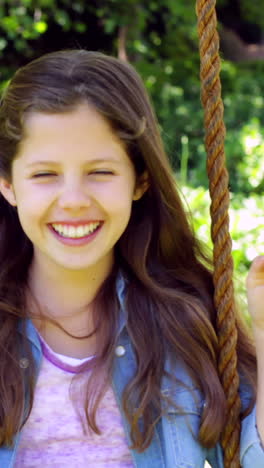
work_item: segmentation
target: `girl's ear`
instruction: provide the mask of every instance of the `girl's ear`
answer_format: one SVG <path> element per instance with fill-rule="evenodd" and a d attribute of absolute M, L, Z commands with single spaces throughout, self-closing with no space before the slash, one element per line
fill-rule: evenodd
<path fill-rule="evenodd" d="M 149 181 L 149 177 L 147 171 L 144 171 L 144 173 L 140 175 L 137 179 L 137 180 L 134 192 L 133 199 L 135 201 L 140 199 L 148 189 L 150 184 Z"/>
<path fill-rule="evenodd" d="M 0 191 L 3 196 L 12 206 L 16 206 L 16 199 L 13 187 L 13 185 L 5 179 L 1 177 L 0 178 Z"/>

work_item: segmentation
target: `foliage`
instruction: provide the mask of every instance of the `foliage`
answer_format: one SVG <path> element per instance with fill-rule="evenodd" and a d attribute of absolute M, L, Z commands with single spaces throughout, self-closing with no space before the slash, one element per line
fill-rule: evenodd
<path fill-rule="evenodd" d="M 263 28 L 264 26 L 264 16 L 259 12 L 263 12 L 263 6 L 264 8 L 263 0 L 256 0 L 253 2 L 248 3 L 248 0 L 240 0 L 240 5 L 243 17 L 253 24 L 257 24 Z"/>
<path fill-rule="evenodd" d="M 230 178 L 230 187 L 233 192 L 242 192 L 246 194 L 263 192 L 264 166 L 263 136 L 264 118 L 263 110 L 264 100 L 264 82 L 262 78 L 264 70 L 264 63 L 251 64 L 251 70 L 248 66 L 242 65 L 238 66 L 227 62 L 223 62 L 222 69 L 222 76 L 223 96 L 225 108 L 225 121 L 227 129 L 226 142 L 226 155 Z M 188 151 L 188 182 L 194 186 L 207 185 L 207 179 L 205 167 L 206 157 L 203 142 L 203 114 L 199 98 L 199 83 L 193 76 L 186 73 L 186 81 L 178 84 L 176 76 L 158 83 L 156 89 L 152 83 L 149 87 L 158 111 L 158 116 L 162 126 L 163 135 L 167 150 L 172 159 L 175 170 L 180 172 L 183 156 Z M 183 145 L 183 141 L 187 141 L 187 148 Z M 163 72 L 165 75 L 166 67 Z"/>

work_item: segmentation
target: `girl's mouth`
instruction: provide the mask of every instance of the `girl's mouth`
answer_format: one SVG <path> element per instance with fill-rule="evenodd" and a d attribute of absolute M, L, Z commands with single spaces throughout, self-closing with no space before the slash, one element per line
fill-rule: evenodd
<path fill-rule="evenodd" d="M 88 222 L 90 223 L 76 225 L 68 224 L 52 223 L 48 225 L 50 229 L 60 241 L 66 244 L 71 245 L 81 245 L 88 242 L 93 239 L 98 232 L 101 228 L 104 222 L 101 221 Z"/>

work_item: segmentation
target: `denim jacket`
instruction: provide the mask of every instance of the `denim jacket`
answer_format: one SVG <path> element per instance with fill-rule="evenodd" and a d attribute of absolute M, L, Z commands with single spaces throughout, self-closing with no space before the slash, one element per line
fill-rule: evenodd
<path fill-rule="evenodd" d="M 213 449 L 207 449 L 201 446 L 195 437 L 198 433 L 202 408 L 205 403 L 200 392 L 193 384 L 183 364 L 176 360 L 171 369 L 171 364 L 166 363 L 168 372 L 173 370 L 175 376 L 186 384 L 190 389 L 180 387 L 174 390 L 173 399 L 184 411 L 184 415 L 173 407 L 169 408 L 169 414 L 161 418 L 156 426 L 153 439 L 149 447 L 142 453 L 131 450 L 134 466 L 138 468 L 203 468 L 206 459 L 213 468 L 224 468 L 222 450 L 219 443 Z M 117 291 L 121 307 L 121 320 L 119 338 L 117 346 L 112 378 L 113 389 L 122 415 L 124 428 L 128 443 L 130 445 L 129 427 L 122 410 L 121 403 L 123 389 L 131 378 L 135 370 L 136 363 L 131 343 L 125 327 L 126 315 L 123 307 L 124 287 L 124 280 L 119 278 L 117 285 Z M 242 422 L 240 457 L 242 468 L 264 468 L 264 452 L 257 431 L 255 409 Z M 13 468 L 15 460 L 20 434 L 17 434 L 13 447 L 0 447 L 0 468 Z M 32 345 L 33 354 L 39 371 L 42 358 L 42 354 L 38 336 L 32 322 L 28 319 L 27 328 L 27 335 Z M 162 393 L 172 395 L 172 383 L 165 377 L 162 382 Z M 246 397 L 241 392 L 242 404 Z"/>

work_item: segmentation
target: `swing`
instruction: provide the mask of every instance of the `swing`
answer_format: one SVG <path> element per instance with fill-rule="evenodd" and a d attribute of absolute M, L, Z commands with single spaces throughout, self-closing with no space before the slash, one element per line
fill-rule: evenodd
<path fill-rule="evenodd" d="M 217 32 L 216 5 L 216 0 L 196 0 L 196 10 L 198 21 L 198 28 L 200 59 L 201 99 L 204 109 L 205 143 L 207 155 L 207 172 L 209 180 L 209 190 L 211 198 L 210 210 L 212 223 L 211 228 L 211 235 L 213 243 L 213 253 L 214 269 L 213 278 L 215 290 L 214 297 L 215 306 L 217 311 L 217 330 L 219 345 L 219 357 L 218 368 L 220 377 L 227 400 L 227 409 L 228 419 L 222 434 L 221 439 L 224 455 L 224 468 L 240 468 L 239 455 L 240 421 L 240 414 L 241 404 L 238 392 L 239 386 L 239 378 L 237 368 L 237 334 L 235 312 L 234 290 L 232 278 L 233 274 L 232 244 L 229 232 L 229 218 L 228 213 L 229 203 L 228 174 L 225 164 L 225 153 L 224 149 L 225 129 L 223 118 L 223 103 L 221 97 L 219 37 Z"/>

